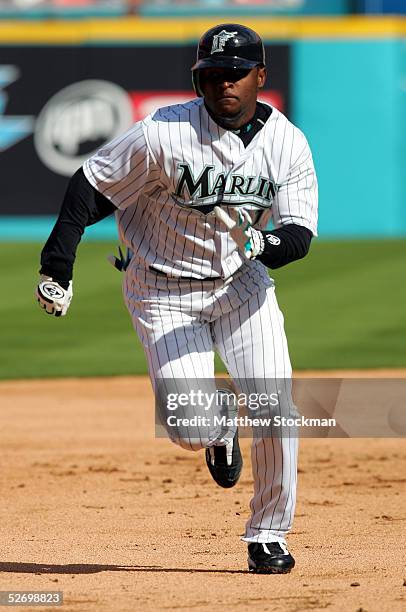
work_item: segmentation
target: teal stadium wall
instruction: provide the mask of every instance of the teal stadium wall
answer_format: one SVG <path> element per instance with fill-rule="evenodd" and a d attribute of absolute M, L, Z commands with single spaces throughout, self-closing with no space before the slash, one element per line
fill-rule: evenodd
<path fill-rule="evenodd" d="M 357 41 L 344 39 L 337 41 L 302 41 L 293 43 L 292 119 L 306 131 L 313 150 L 320 184 L 320 237 L 386 237 L 406 235 L 406 40 L 363 40 Z"/>

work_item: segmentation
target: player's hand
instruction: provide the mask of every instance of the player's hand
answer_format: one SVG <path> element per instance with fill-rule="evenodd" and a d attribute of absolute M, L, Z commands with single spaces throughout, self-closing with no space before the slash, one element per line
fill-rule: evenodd
<path fill-rule="evenodd" d="M 41 308 L 45 309 L 47 313 L 58 317 L 66 315 L 68 309 L 73 296 L 72 281 L 70 281 L 68 289 L 63 288 L 49 276 L 41 275 L 36 291 L 36 297 Z"/>
<path fill-rule="evenodd" d="M 247 259 L 253 259 L 262 253 L 264 249 L 264 240 L 261 232 L 252 227 L 252 221 L 248 212 L 243 208 L 236 209 L 236 219 L 234 219 L 222 208 L 216 205 L 214 212 L 217 218 L 225 224 L 229 231 L 231 236 Z"/>

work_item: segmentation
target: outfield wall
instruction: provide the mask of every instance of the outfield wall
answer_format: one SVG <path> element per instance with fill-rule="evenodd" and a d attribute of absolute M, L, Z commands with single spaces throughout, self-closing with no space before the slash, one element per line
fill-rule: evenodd
<path fill-rule="evenodd" d="M 201 32 L 223 19 L 132 19 L 76 22 L 0 23 L 0 87 L 0 135 L 2 196 L 0 207 L 0 238 L 43 238 L 57 210 L 69 176 L 91 152 L 153 108 L 192 97 L 189 67 L 193 61 L 196 43 Z M 261 33 L 266 44 L 269 77 L 264 98 L 282 109 L 307 135 L 313 150 L 320 186 L 320 237 L 406 236 L 406 58 L 406 18 L 343 18 L 242 20 Z M 113 225 L 107 221 L 103 228 L 93 230 L 92 237 L 111 235 Z"/>
<path fill-rule="evenodd" d="M 400 236 L 406 233 L 406 40 L 370 40 L 299 41 L 294 43 L 292 72 L 294 76 L 292 91 L 292 117 L 303 128 L 311 142 L 319 178 L 320 192 L 320 233 L 332 236 Z"/>

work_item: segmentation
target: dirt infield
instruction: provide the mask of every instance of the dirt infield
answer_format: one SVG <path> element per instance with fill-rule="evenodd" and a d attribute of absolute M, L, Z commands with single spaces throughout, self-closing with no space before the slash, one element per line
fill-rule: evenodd
<path fill-rule="evenodd" d="M 0 535 L 1 539 L 0 590 L 39 590 L 64 591 L 63 611 L 88 612 L 150 610 L 263 610 L 406 611 L 405 528 L 406 447 L 403 439 L 336 439 L 302 440 L 300 454 L 298 503 L 295 524 L 288 541 L 298 564 L 292 574 L 281 576 L 255 576 L 246 572 L 246 548 L 239 538 L 243 531 L 252 486 L 248 439 L 242 441 L 245 466 L 241 481 L 233 490 L 221 490 L 212 482 L 205 467 L 203 453 L 189 453 L 164 440 L 154 440 L 152 392 L 144 378 L 114 378 L 0 382 L 1 467 Z"/>

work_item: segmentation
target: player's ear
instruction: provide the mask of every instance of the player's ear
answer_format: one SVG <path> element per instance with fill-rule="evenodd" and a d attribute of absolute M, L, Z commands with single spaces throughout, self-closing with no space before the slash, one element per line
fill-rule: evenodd
<path fill-rule="evenodd" d="M 265 66 L 262 66 L 258 67 L 257 79 L 257 83 L 258 89 L 262 89 L 264 86 L 266 78 L 266 68 Z"/>

